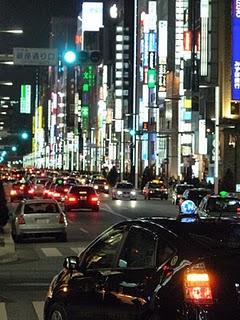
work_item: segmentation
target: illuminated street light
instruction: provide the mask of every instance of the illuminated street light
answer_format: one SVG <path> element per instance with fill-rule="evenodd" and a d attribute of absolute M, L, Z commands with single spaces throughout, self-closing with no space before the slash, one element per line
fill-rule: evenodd
<path fill-rule="evenodd" d="M 0 85 L 11 86 L 13 86 L 13 82 L 9 81 L 0 81 Z"/>
<path fill-rule="evenodd" d="M 0 30 L 0 33 L 6 33 L 19 34 L 23 34 L 23 30 L 21 29 L 6 29 L 4 30 Z"/>
<path fill-rule="evenodd" d="M 109 14 L 110 12 L 110 17 L 113 19 L 117 19 L 118 15 L 118 9 L 116 4 L 114 4 L 110 7 Z"/>
<path fill-rule="evenodd" d="M 21 135 L 21 137 L 23 140 L 27 140 L 29 136 L 27 132 L 23 132 Z"/>

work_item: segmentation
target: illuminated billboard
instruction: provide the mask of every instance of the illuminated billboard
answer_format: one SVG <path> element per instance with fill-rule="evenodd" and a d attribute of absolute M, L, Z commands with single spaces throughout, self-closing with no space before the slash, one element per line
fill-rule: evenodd
<path fill-rule="evenodd" d="M 232 77 L 231 82 L 232 100 L 240 100 L 240 0 L 232 0 Z"/>
<path fill-rule="evenodd" d="M 84 2 L 82 5 L 82 31 L 99 31 L 99 29 L 103 27 L 103 3 L 95 2 Z"/>
<path fill-rule="evenodd" d="M 29 85 L 23 84 L 25 85 L 21 85 L 21 89 L 20 106 L 20 113 L 30 114 L 31 112 L 31 85 Z"/>

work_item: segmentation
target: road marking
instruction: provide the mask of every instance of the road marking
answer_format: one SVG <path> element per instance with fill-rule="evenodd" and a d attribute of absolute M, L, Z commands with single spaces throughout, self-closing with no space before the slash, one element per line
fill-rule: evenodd
<path fill-rule="evenodd" d="M 33 301 L 32 303 L 39 320 L 43 320 L 43 313 L 44 305 L 44 301 Z"/>
<path fill-rule="evenodd" d="M 41 248 L 41 249 L 46 256 L 49 257 L 51 256 L 54 257 L 62 256 L 61 252 L 56 248 Z"/>
<path fill-rule="evenodd" d="M 108 209 L 104 209 L 104 211 L 105 211 L 112 214 L 116 216 L 118 216 L 126 220 L 127 219 L 129 218 L 125 216 L 120 214 L 113 210 L 112 209 L 108 204 L 104 204 L 104 206 Z"/>
<path fill-rule="evenodd" d="M 89 232 L 83 228 L 80 228 L 80 229 L 83 233 L 88 234 Z"/>
<path fill-rule="evenodd" d="M 0 312 L 1 320 L 7 320 L 7 315 L 5 303 L 0 303 Z"/>
<path fill-rule="evenodd" d="M 81 253 L 86 247 L 80 247 L 76 248 L 69 248 L 77 254 L 77 255 Z"/>

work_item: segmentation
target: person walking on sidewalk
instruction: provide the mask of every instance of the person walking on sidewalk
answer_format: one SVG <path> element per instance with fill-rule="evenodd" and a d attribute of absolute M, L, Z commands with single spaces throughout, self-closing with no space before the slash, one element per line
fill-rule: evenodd
<path fill-rule="evenodd" d="M 4 231 L 3 230 L 2 228 L 6 225 L 9 219 L 9 210 L 8 210 L 6 198 L 4 189 L 2 181 L 0 179 L 0 232 Z"/>

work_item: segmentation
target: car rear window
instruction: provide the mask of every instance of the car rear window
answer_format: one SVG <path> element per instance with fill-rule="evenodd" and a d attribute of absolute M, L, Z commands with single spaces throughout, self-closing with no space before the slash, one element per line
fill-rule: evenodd
<path fill-rule="evenodd" d="M 47 213 L 59 213 L 59 207 L 54 203 L 46 203 L 42 202 L 44 203 L 36 203 L 26 204 L 24 207 L 24 214 Z"/>
<path fill-rule="evenodd" d="M 83 194 L 83 192 L 89 194 L 94 194 L 96 193 L 94 189 L 92 187 L 88 187 L 82 186 L 84 187 L 73 187 L 70 189 L 70 193 L 78 194 L 82 192 Z"/>
<path fill-rule="evenodd" d="M 132 189 L 133 187 L 133 185 L 129 183 L 128 184 L 126 183 L 119 183 L 118 185 L 117 183 L 117 188 L 122 189 Z"/>
<path fill-rule="evenodd" d="M 164 184 L 156 183 L 150 183 L 149 186 L 151 188 L 160 188 L 164 187 Z"/>
<path fill-rule="evenodd" d="M 229 250 L 234 249 L 238 249 L 240 253 L 240 223 L 235 223 L 230 220 L 216 221 L 217 220 L 211 221 L 207 220 L 202 222 L 194 223 L 180 223 L 174 224 L 169 228 L 182 238 L 186 240 L 187 245 L 192 246 L 199 246 L 204 249 L 204 251 L 220 251 L 225 249 Z"/>

